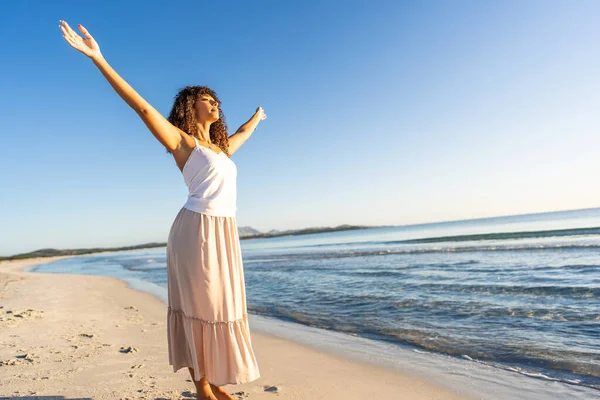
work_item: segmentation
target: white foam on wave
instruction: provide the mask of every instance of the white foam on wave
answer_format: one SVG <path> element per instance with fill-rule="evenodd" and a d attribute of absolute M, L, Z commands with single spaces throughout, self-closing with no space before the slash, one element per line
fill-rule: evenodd
<path fill-rule="evenodd" d="M 463 355 L 463 359 L 411 347 L 377 341 L 354 335 L 307 326 L 274 318 L 250 314 L 249 318 L 251 330 L 310 346 L 318 350 L 365 363 L 370 363 L 409 375 L 416 376 L 459 393 L 476 398 L 495 400 L 515 399 L 530 400 L 586 400 L 598 395 L 598 391 L 590 388 L 575 385 L 579 382 L 569 382 L 543 379 L 543 374 L 517 372 Z"/>

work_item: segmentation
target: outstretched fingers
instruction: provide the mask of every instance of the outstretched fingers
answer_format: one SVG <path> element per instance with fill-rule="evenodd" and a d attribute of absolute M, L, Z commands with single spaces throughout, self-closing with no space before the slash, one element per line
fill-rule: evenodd
<path fill-rule="evenodd" d="M 70 35 L 77 35 L 75 31 L 71 28 L 67 22 L 63 20 L 60 20 L 60 21 Z"/>
<path fill-rule="evenodd" d="M 73 41 L 75 41 L 78 35 L 67 25 L 65 21 L 60 21 L 64 24 L 63 25 L 59 25 L 60 28 L 63 33 L 64 37 Z"/>
<path fill-rule="evenodd" d="M 63 32 L 63 36 L 67 43 L 71 45 L 71 46 L 75 46 L 75 41 L 67 31 L 61 26 L 59 26 L 62 32 Z"/>
<path fill-rule="evenodd" d="M 78 24 L 78 26 L 80 30 L 87 39 L 92 39 L 92 37 L 87 30 L 87 29 L 80 24 Z"/>

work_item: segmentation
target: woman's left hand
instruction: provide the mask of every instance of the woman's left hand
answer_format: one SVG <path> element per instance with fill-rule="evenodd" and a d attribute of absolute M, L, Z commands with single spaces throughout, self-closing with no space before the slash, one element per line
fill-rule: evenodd
<path fill-rule="evenodd" d="M 256 111 L 255 115 L 257 115 L 259 119 L 259 121 L 262 120 L 266 119 L 266 117 L 267 117 L 262 108 L 262 107 L 259 106 Z"/>

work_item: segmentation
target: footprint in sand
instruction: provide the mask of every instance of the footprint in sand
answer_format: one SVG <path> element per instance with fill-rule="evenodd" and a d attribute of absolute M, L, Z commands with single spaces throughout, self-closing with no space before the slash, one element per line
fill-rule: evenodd
<path fill-rule="evenodd" d="M 146 366 L 143 364 L 134 364 L 136 365 L 132 365 L 128 371 L 122 373 L 130 378 L 134 378 L 139 377 L 138 373 L 140 372 L 139 370 Z"/>
<path fill-rule="evenodd" d="M 18 324 L 23 321 L 35 318 L 43 318 L 43 311 L 35 310 L 31 309 L 21 310 L 13 310 L 1 308 L 0 311 L 0 324 L 7 326 L 14 326 Z"/>
<path fill-rule="evenodd" d="M 278 386 L 264 385 L 263 388 L 265 392 L 276 393 L 274 394 L 279 394 L 279 388 Z"/>
<path fill-rule="evenodd" d="M 119 351 L 122 353 L 133 353 L 138 352 L 138 349 L 134 347 L 129 346 L 127 347 L 121 347 Z"/>
<path fill-rule="evenodd" d="M 125 310 L 130 310 L 133 314 L 130 313 L 126 318 L 127 318 L 127 321 L 132 322 L 141 322 L 144 320 L 143 317 L 142 317 L 136 314 L 139 312 L 139 309 L 133 306 L 127 306 L 129 307 L 124 307 Z"/>
<path fill-rule="evenodd" d="M 0 366 L 8 366 L 27 365 L 35 362 L 35 360 L 40 357 L 38 357 L 31 353 L 27 353 L 23 354 L 19 354 L 14 357 L 17 359 L 1 360 L 0 361 Z"/>
<path fill-rule="evenodd" d="M 72 347 L 80 347 L 85 346 L 91 343 L 90 339 L 92 339 L 97 336 L 97 335 L 86 333 L 81 333 L 77 335 L 72 337 L 65 339 L 70 342 L 75 342 L 78 344 L 76 345 L 72 345 Z"/>
<path fill-rule="evenodd" d="M 171 391 L 167 392 L 161 392 L 155 395 L 154 400 L 169 400 L 178 398 L 187 399 L 196 399 L 196 394 L 189 391 L 180 392 L 176 391 Z"/>

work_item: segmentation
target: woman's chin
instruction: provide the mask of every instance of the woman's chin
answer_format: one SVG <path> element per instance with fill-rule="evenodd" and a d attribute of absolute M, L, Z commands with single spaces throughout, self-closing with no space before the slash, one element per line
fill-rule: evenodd
<path fill-rule="evenodd" d="M 209 115 L 201 119 L 196 120 L 199 122 L 200 122 L 204 121 L 209 123 L 213 123 L 219 120 L 219 117 L 214 115 Z"/>

